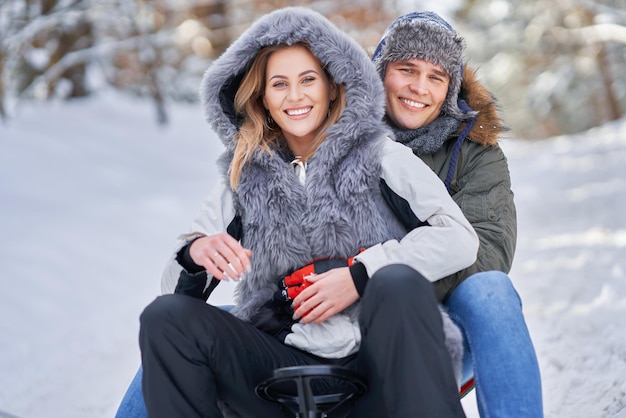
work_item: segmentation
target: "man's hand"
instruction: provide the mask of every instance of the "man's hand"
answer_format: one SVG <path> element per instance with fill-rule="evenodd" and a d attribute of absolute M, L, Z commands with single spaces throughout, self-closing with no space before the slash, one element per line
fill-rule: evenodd
<path fill-rule="evenodd" d="M 307 323 L 321 323 L 328 319 L 332 316 L 344 310 L 358 300 L 359 296 L 350 273 L 349 267 L 343 267 L 330 270 L 324 273 L 316 274 L 306 278 L 312 284 L 304 289 L 293 301 L 293 305 L 295 309 L 294 315 L 294 319 L 302 318 L 300 322 Z"/>
<path fill-rule="evenodd" d="M 249 271 L 250 267 L 250 258 L 252 254 L 250 250 L 245 248 L 236 240 L 226 232 L 223 232 L 218 234 L 199 238 L 192 243 L 189 249 L 189 253 L 192 259 L 196 264 L 204 267 L 214 277 L 220 280 L 226 279 L 227 280 L 231 279 L 237 281 L 243 277 L 244 272 Z"/>

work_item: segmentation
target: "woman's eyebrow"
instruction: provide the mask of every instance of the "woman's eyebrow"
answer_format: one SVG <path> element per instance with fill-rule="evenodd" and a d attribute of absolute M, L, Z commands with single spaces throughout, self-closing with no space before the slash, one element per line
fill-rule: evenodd
<path fill-rule="evenodd" d="M 298 77 L 301 77 L 310 73 L 312 73 L 318 75 L 320 74 L 315 70 L 313 69 L 309 69 L 311 70 L 306 70 L 299 74 Z M 274 75 L 269 78 L 270 81 L 275 78 L 287 79 L 286 78 L 288 77 L 283 75 L 277 74 L 278 75 Z"/>

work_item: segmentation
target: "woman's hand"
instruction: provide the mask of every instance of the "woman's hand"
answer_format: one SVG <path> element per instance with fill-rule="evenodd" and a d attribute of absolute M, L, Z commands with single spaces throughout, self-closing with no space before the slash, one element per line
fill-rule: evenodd
<path fill-rule="evenodd" d="M 340 312 L 358 300 L 359 296 L 348 267 L 342 267 L 329 270 L 329 271 L 311 276 L 306 279 L 313 283 L 301 292 L 293 301 L 293 306 L 297 308 L 294 313 L 294 319 L 302 318 L 301 322 L 306 323 L 320 323 L 328 319 L 332 316 Z"/>
<path fill-rule="evenodd" d="M 227 279 L 238 281 L 243 278 L 243 273 L 250 270 L 250 258 L 252 254 L 250 250 L 245 248 L 236 240 L 226 232 L 223 232 L 218 234 L 199 238 L 192 243 L 189 252 L 192 259 L 196 264 L 204 267 L 214 277 L 220 280 Z"/>

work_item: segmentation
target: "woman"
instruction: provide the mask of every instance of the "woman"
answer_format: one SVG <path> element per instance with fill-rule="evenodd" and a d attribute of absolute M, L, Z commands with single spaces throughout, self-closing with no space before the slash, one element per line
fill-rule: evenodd
<path fill-rule="evenodd" d="M 220 159 L 223 180 L 206 200 L 190 234 L 185 235 L 163 278 L 163 293 L 176 292 L 156 299 L 141 315 L 140 345 L 142 353 L 144 394 L 149 416 L 223 416 L 224 411 L 244 417 L 277 417 L 279 408 L 254 396 L 254 387 L 279 367 L 310 364 L 338 364 L 358 370 L 367 380 L 368 392 L 352 410 L 352 417 L 402 417 L 463 416 L 450 358 L 446 351 L 442 321 L 431 283 L 474 262 L 478 244 L 476 235 L 437 177 L 407 148 L 388 139 L 383 124 L 383 90 L 374 68 L 362 48 L 318 14 L 303 8 L 285 8 L 266 15 L 245 32 L 206 72 L 201 95 L 207 118 L 228 149 Z M 230 313 L 204 303 L 213 287 L 223 279 L 237 279 L 236 306 Z M 302 267 L 316 271 L 294 285 L 286 279 L 302 277 Z"/>

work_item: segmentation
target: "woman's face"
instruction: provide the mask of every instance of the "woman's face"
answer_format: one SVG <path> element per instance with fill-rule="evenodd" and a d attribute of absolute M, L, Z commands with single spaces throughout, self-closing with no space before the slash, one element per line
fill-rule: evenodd
<path fill-rule="evenodd" d="M 328 116 L 329 103 L 337 97 L 336 89 L 331 83 L 315 57 L 305 48 L 301 46 L 291 46 L 276 51 L 270 56 L 267 64 L 265 80 L 266 84 L 262 102 L 276 123 L 280 127 L 290 149 L 297 156 L 306 154 L 325 120 Z"/>

